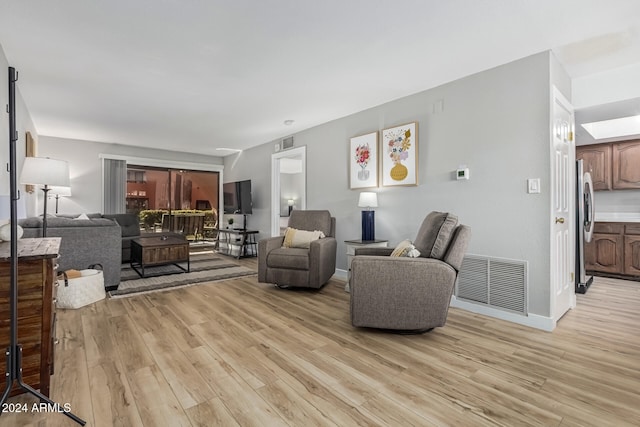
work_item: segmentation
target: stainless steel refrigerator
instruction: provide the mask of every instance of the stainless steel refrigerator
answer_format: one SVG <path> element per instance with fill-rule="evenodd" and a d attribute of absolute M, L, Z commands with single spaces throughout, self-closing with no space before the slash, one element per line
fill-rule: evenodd
<path fill-rule="evenodd" d="M 577 293 L 585 293 L 593 281 L 593 276 L 587 276 L 585 266 L 585 244 L 591 241 L 594 227 L 594 208 L 593 185 L 590 173 L 584 171 L 583 160 L 577 160 L 577 188 L 576 213 L 577 217 L 576 226 L 576 269 L 575 284 Z"/>

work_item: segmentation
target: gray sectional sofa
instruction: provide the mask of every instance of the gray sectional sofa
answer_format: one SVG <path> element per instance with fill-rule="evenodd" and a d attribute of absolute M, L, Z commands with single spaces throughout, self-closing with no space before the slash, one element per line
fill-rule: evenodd
<path fill-rule="evenodd" d="M 59 271 L 70 269 L 85 269 L 94 264 L 101 264 L 104 272 L 105 288 L 109 290 L 117 288 L 120 282 L 121 262 L 121 250 L 122 240 L 120 227 L 116 221 L 104 218 L 99 214 L 89 214 L 89 219 L 76 219 L 78 215 L 70 215 L 51 217 L 47 217 L 47 237 L 61 237 L 59 265 Z M 32 217 L 20 220 L 19 224 L 24 230 L 24 237 L 34 238 L 42 236 L 42 217 Z"/>

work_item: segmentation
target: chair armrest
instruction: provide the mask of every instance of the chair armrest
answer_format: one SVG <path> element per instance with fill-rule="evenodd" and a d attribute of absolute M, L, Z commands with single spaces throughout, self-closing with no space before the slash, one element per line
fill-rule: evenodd
<path fill-rule="evenodd" d="M 309 279 L 310 285 L 319 287 L 328 281 L 335 272 L 337 245 L 336 239 L 332 237 L 325 237 L 311 242 L 309 249 Z"/>
<path fill-rule="evenodd" d="M 355 249 L 355 255 L 357 256 L 361 255 L 372 256 L 389 256 L 393 252 L 394 248 L 378 247 L 362 247 Z"/>
<path fill-rule="evenodd" d="M 373 288 L 388 287 L 396 291 L 398 287 L 423 286 L 427 284 L 455 280 L 456 276 L 455 269 L 443 261 L 431 258 L 423 258 L 372 256 L 355 256 L 352 261 L 351 268 L 353 285 L 367 291 Z"/>
<path fill-rule="evenodd" d="M 264 282 L 266 280 L 267 264 L 267 257 L 269 252 L 282 246 L 284 240 L 284 236 L 276 236 L 274 237 L 262 239 L 258 241 L 258 278 L 260 282 Z"/>
<path fill-rule="evenodd" d="M 278 248 L 282 246 L 284 240 L 284 236 L 276 236 L 274 237 L 266 238 L 258 240 L 258 252 L 263 251 L 265 255 L 272 250 Z"/>

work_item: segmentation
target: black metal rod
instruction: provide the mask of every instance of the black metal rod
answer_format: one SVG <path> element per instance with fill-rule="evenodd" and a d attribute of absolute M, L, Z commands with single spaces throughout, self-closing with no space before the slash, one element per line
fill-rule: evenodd
<path fill-rule="evenodd" d="M 16 74 L 14 68 L 9 67 L 9 143 L 10 195 L 10 227 L 11 231 L 10 248 L 10 345 L 7 351 L 7 389 L 3 394 L 2 404 L 10 393 L 13 383 L 17 378 L 16 372 L 20 367 L 17 366 L 17 355 L 15 350 L 17 346 L 17 282 L 18 278 L 17 231 L 17 194 L 16 161 L 16 142 L 17 140 L 15 114 L 15 90 Z"/>
<path fill-rule="evenodd" d="M 18 312 L 17 308 L 18 292 L 18 260 L 17 203 L 19 196 L 17 188 L 16 145 L 17 140 L 15 106 L 15 84 L 17 80 L 17 75 L 14 67 L 9 67 L 9 133 L 10 157 L 9 161 L 10 175 L 10 226 L 11 230 L 10 253 L 10 344 L 6 352 L 7 367 L 6 372 L 6 388 L 3 393 L 0 401 L 0 405 L 4 403 L 10 394 L 14 381 L 22 389 L 49 404 L 60 406 L 22 381 L 22 347 L 18 343 L 17 335 L 18 325 Z M 62 413 L 84 427 L 86 422 L 70 412 L 65 411 Z M 45 193 L 45 207 L 46 205 L 46 191 Z"/>
<path fill-rule="evenodd" d="M 42 190 L 44 194 L 43 216 L 43 223 L 42 238 L 47 237 L 47 225 L 48 227 L 47 218 L 47 205 L 48 193 L 51 189 L 45 184 Z"/>

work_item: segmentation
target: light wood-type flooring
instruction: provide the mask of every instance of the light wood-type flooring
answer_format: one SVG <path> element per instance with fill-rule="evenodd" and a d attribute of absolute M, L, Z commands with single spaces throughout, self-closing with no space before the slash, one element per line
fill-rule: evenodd
<path fill-rule="evenodd" d="M 446 326 L 422 335 L 407 336 L 352 328 L 349 321 L 349 295 L 343 291 L 344 282 L 333 280 L 319 292 L 281 290 L 258 282 L 256 276 L 128 298 L 106 300 L 78 310 L 58 310 L 56 371 L 52 379 L 52 399 L 67 404 L 91 426 L 411 426 L 640 426 L 640 283 L 599 278 L 586 295 L 578 295 L 578 307 L 565 315 L 554 332 L 550 333 L 451 308 Z M 74 426 L 71 420 L 60 414 L 4 414 L 0 418 L 0 426 Z M 33 398 L 16 397 L 9 401 L 33 404 Z M 255 267 L 255 259 L 243 262 Z"/>

